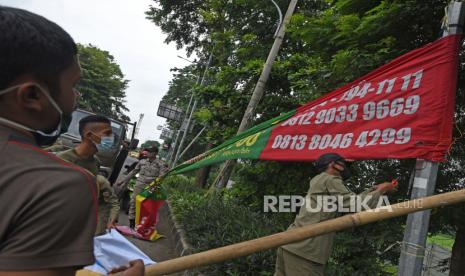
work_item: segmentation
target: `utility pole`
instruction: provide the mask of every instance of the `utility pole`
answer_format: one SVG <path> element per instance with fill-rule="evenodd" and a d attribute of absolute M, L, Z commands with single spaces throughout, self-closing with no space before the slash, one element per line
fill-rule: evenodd
<path fill-rule="evenodd" d="M 182 137 L 173 162 L 171 167 L 175 166 L 179 158 L 185 139 L 186 136 L 189 129 L 194 111 L 196 108 L 198 101 L 199 100 L 195 99 L 191 110 L 188 118 L 185 125 L 183 121 L 183 125 L 181 128 L 182 131 L 184 129 Z M 200 81 L 200 86 L 203 86 L 205 82 L 206 76 L 213 56 L 213 52 L 211 52 L 204 71 L 201 82 Z M 192 93 L 191 100 L 192 100 L 193 95 Z M 186 115 L 187 117 L 187 112 Z"/>
<path fill-rule="evenodd" d="M 191 95 L 189 102 L 184 119 L 183 120 L 181 123 L 181 125 L 177 131 L 176 134 L 176 136 L 169 155 L 168 160 L 170 164 L 170 168 L 173 168 L 174 166 L 174 162 L 176 154 L 176 148 L 179 137 L 182 130 L 186 123 L 188 118 L 189 112 L 193 99 L 194 94 L 192 92 Z M 196 83 L 197 84 L 198 84 L 200 79 L 200 74 L 197 78 Z"/>
<path fill-rule="evenodd" d="M 199 132 L 186 147 L 179 155 L 179 158 L 181 158 L 187 151 L 197 140 L 206 128 L 206 126 L 204 126 Z"/>
<path fill-rule="evenodd" d="M 180 135 L 181 130 L 179 128 L 176 132 L 175 140 L 171 146 L 171 147 L 170 151 L 167 157 L 167 160 L 169 164 L 173 164 L 172 163 L 174 159 L 172 158 L 175 156 L 175 152 L 178 139 Z M 170 168 L 172 168 L 172 165 L 170 165 Z"/>
<path fill-rule="evenodd" d="M 422 273 L 426 242 L 428 231 L 431 210 L 409 214 L 407 220 L 401 251 L 398 270 L 398 276 L 420 276 Z M 421 198 L 429 196 L 434 193 L 438 168 L 438 163 L 424 160 L 417 159 L 415 167 L 414 177 L 411 184 L 412 188 L 411 199 Z M 445 29 L 443 33 L 443 37 L 450 35 L 461 33 L 464 22 L 465 11 L 463 3 L 453 1 L 448 6 L 445 19 Z"/>
<path fill-rule="evenodd" d="M 265 63 L 259 79 L 255 87 L 251 98 L 244 114 L 240 125 L 237 134 L 239 134 L 248 128 L 255 114 L 255 110 L 259 103 L 264 93 L 265 86 L 270 74 L 274 62 L 281 46 L 285 33 L 286 28 L 294 11 L 298 0 L 291 0 L 283 20 L 279 28 L 272 47 Z M 233 168 L 236 162 L 232 160 L 227 160 L 221 169 L 219 174 L 214 183 L 216 190 L 225 187 L 232 173 Z"/>

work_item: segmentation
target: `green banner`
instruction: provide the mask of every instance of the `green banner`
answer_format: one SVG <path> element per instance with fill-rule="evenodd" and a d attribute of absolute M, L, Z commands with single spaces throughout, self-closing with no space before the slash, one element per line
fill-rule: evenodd
<path fill-rule="evenodd" d="M 264 122 L 226 141 L 222 144 L 212 149 L 177 166 L 170 171 L 168 175 L 173 175 L 183 173 L 227 160 L 243 158 L 246 159 L 258 159 L 262 151 L 268 142 L 272 129 L 278 124 L 294 115 L 296 110 L 292 110 L 277 117 Z"/>

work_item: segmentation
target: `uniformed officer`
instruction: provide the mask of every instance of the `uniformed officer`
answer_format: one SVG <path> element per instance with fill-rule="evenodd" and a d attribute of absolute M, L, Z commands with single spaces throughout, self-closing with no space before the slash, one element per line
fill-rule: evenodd
<path fill-rule="evenodd" d="M 40 147 L 52 144 L 62 132 L 66 132 L 79 93 L 72 87 L 80 80 L 81 71 L 77 57 L 77 48 L 72 38 L 59 26 L 43 17 L 24 10 L 0 6 L 0 181 L 0 275 L 74 275 L 76 269 L 94 263 L 93 246 L 93 236 L 95 228 L 97 205 L 93 199 L 95 192 L 92 176 L 73 165 L 65 166 L 61 160 L 43 151 Z"/>
<path fill-rule="evenodd" d="M 94 155 L 98 152 L 105 152 L 111 150 L 114 144 L 114 137 L 112 132 L 111 123 L 107 117 L 99 115 L 90 115 L 83 118 L 79 121 L 79 132 L 81 136 L 81 143 L 74 148 L 55 154 L 60 158 L 83 168 L 97 176 L 96 180 L 98 191 L 98 218 L 96 230 L 96 235 L 104 234 L 106 230 L 115 227 L 118 217 L 120 208 L 118 198 L 115 193 L 108 180 L 104 177 L 98 174 L 100 166 L 100 160 Z"/>
<path fill-rule="evenodd" d="M 0 275 L 54 275 L 67 276 L 75 275 L 76 269 L 95 263 L 93 243 L 96 221 L 97 203 L 95 199 L 95 182 L 92 175 L 75 165 L 66 163 L 40 148 L 53 144 L 61 133 L 66 132 L 71 120 L 71 115 L 77 104 L 78 92 L 73 88 L 82 76 L 77 55 L 77 46 L 69 34 L 56 24 L 39 15 L 23 10 L 0 5 L 0 186 Z M 117 269 L 125 275 L 144 275 L 144 266 L 141 260 L 130 262 L 130 267 Z"/>
<path fill-rule="evenodd" d="M 351 202 L 356 195 L 348 190 L 344 183 L 351 175 L 344 158 L 337 154 L 333 153 L 328 153 L 319 157 L 315 164 L 316 168 L 320 173 L 311 180 L 309 189 L 305 199 L 306 204 L 301 207 L 299 213 L 296 217 L 294 222 L 290 225 L 289 229 L 315 224 L 331 219 L 337 216 L 337 211 L 329 211 L 324 208 L 315 208 L 316 206 L 325 207 L 320 205 L 323 201 L 319 201 L 318 197 L 329 196 L 340 198 L 343 206 L 340 206 L 346 209 L 350 208 Z M 325 264 L 329 258 L 332 249 L 335 233 L 327 234 L 307 239 L 299 242 L 288 244 L 278 248 L 276 266 L 275 276 L 304 276 L 324 275 Z M 391 183 L 385 182 L 365 191 L 358 195 L 360 199 L 365 201 L 370 208 L 374 207 L 379 201 L 379 197 L 387 191 L 394 189 L 394 187 Z"/>
<path fill-rule="evenodd" d="M 140 160 L 135 169 L 130 172 L 123 180 L 116 183 L 116 189 L 120 191 L 125 190 L 125 188 L 131 179 L 138 173 L 139 173 L 131 198 L 129 212 L 128 216 L 129 220 L 129 224 L 131 228 L 135 228 L 135 199 L 138 194 L 142 192 L 145 187 L 157 178 L 161 176 L 167 172 L 167 168 L 165 164 L 161 161 L 157 159 L 158 149 L 157 147 L 152 147 L 147 149 L 147 157 L 149 158 Z"/>

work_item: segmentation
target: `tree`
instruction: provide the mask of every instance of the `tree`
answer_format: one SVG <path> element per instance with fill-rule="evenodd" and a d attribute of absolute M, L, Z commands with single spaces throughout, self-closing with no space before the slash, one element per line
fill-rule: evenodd
<path fill-rule="evenodd" d="M 82 77 L 77 86 L 77 90 L 82 94 L 79 100 L 79 107 L 89 111 L 108 116 L 121 121 L 127 122 L 131 119 L 123 112 L 129 111 L 125 104 L 126 90 L 129 81 L 125 79 L 123 74 L 119 66 L 112 55 L 108 52 L 100 49 L 90 44 L 86 45 L 78 44 L 79 58 L 82 69 Z"/>
<path fill-rule="evenodd" d="M 146 141 L 140 146 L 142 149 L 147 148 L 154 147 L 154 146 L 158 148 L 160 148 L 160 143 L 158 141 L 152 140 L 148 140 Z"/>

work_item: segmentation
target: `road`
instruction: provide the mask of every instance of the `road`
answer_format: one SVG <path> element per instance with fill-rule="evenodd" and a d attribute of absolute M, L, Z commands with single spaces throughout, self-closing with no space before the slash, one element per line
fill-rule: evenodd
<path fill-rule="evenodd" d="M 166 216 L 167 212 L 160 210 L 159 223 L 158 221 L 157 229 L 160 234 L 166 236 L 154 242 L 145 241 L 133 238 L 128 238 L 130 241 L 156 262 L 160 262 L 166 260 L 172 259 L 177 257 L 177 256 L 174 250 L 175 246 L 175 242 L 171 232 L 170 223 L 168 223 L 169 217 Z M 128 225 L 128 221 L 127 214 L 121 210 L 119 218 L 119 225 Z M 133 163 L 139 161 L 135 158 L 128 156 L 124 164 L 125 165 L 130 165 Z M 172 275 L 184 275 L 181 273 L 169 274 Z M 161 207 L 162 209 L 167 208 L 166 204 Z M 123 176 L 122 172 L 119 178 Z M 123 167 L 123 172 L 124 170 L 124 165 Z"/>

